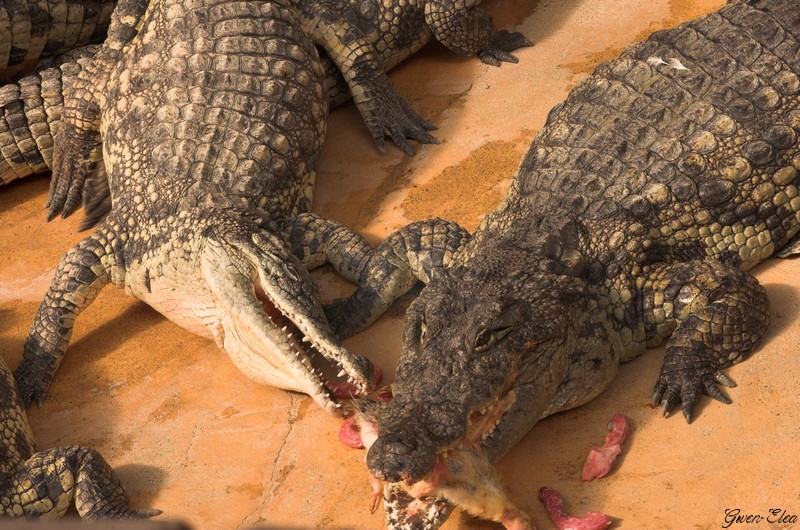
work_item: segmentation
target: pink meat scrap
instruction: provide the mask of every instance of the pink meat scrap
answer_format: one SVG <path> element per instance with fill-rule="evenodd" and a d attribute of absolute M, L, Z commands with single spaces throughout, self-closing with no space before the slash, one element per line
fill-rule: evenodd
<path fill-rule="evenodd" d="M 606 437 L 602 446 L 593 446 L 590 451 L 583 469 L 581 477 L 584 481 L 588 481 L 606 476 L 610 471 L 616 459 L 621 453 L 623 444 L 627 438 L 629 431 L 629 425 L 627 417 L 619 413 L 615 413 L 608 425 L 609 432 Z"/>
<path fill-rule="evenodd" d="M 562 498 L 556 490 L 548 487 L 542 487 L 539 491 L 539 499 L 544 505 L 550 518 L 559 530 L 602 530 L 611 525 L 612 521 L 608 515 L 598 512 L 589 512 L 582 518 L 567 515 L 564 511 Z"/>

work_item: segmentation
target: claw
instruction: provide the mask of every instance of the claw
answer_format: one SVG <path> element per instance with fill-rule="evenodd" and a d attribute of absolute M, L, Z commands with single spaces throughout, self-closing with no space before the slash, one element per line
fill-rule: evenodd
<path fill-rule="evenodd" d="M 684 385 L 681 389 L 682 412 L 688 423 L 691 423 L 693 407 L 697 404 L 702 392 L 699 384 L 693 384 Z"/>
<path fill-rule="evenodd" d="M 432 144 L 440 144 L 439 140 L 433 136 L 425 132 L 419 131 L 408 131 L 406 136 L 417 141 L 421 143 Z"/>
<path fill-rule="evenodd" d="M 683 414 L 689 424 L 693 419 L 693 410 L 700 398 L 704 394 L 725 404 L 731 404 L 731 400 L 717 385 L 731 387 L 736 385 L 731 378 L 720 372 L 711 372 L 709 365 L 702 367 L 684 368 L 677 370 L 662 371 L 658 381 L 654 387 L 653 400 L 653 407 L 661 405 L 663 417 L 667 417 L 674 406 L 681 402 Z"/>
<path fill-rule="evenodd" d="M 406 142 L 405 136 L 395 129 L 388 131 L 393 141 L 405 154 L 412 156 L 416 153 L 407 141 Z"/>
<path fill-rule="evenodd" d="M 678 394 L 676 390 L 670 387 L 664 395 L 662 402 L 662 417 L 668 417 L 671 410 L 678 402 L 679 398 Z"/>
<path fill-rule="evenodd" d="M 714 380 L 719 384 L 726 387 L 731 388 L 736 387 L 737 385 L 734 380 L 725 374 L 721 372 L 715 372 L 713 375 Z"/>
<path fill-rule="evenodd" d="M 500 66 L 502 62 L 518 63 L 519 59 L 510 52 L 522 47 L 527 47 L 532 46 L 532 42 L 519 32 L 510 32 L 506 30 L 498 31 L 494 39 L 488 46 L 483 49 L 478 51 L 478 57 L 484 63 L 493 66 Z"/>
<path fill-rule="evenodd" d="M 477 54 L 480 61 L 491 66 L 499 67 L 502 63 L 494 56 L 495 52 L 491 51 L 482 51 Z"/>
<path fill-rule="evenodd" d="M 420 117 L 419 118 L 420 122 L 419 124 L 424 130 L 429 131 L 437 130 L 438 126 Z M 435 138 L 431 137 L 432 138 L 438 143 L 439 142 Z"/>
<path fill-rule="evenodd" d="M 385 152 L 385 142 L 382 136 L 379 136 L 373 135 L 373 138 L 380 152 L 383 153 Z"/>
<path fill-rule="evenodd" d="M 666 389 L 666 385 L 660 381 L 655 384 L 652 400 L 652 406 L 657 407 L 661 404 L 663 395 Z"/>
<path fill-rule="evenodd" d="M 384 152 L 384 137 L 388 137 L 405 153 L 410 156 L 414 155 L 414 151 L 406 139 L 411 139 L 424 143 L 438 143 L 437 139 L 426 132 L 437 128 L 421 117 L 414 110 L 403 98 L 387 78 L 383 77 L 375 80 L 372 84 L 368 84 L 362 96 L 355 99 L 358 108 L 374 140 L 380 151 Z"/>
<path fill-rule="evenodd" d="M 716 385 L 714 381 L 710 381 L 706 380 L 703 384 L 703 389 L 706 394 L 711 397 L 723 403 L 727 404 L 731 404 L 732 400 L 719 389 Z"/>

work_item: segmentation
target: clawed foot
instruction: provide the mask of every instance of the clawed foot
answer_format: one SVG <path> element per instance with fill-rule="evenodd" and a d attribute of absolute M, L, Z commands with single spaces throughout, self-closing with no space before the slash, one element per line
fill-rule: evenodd
<path fill-rule="evenodd" d="M 499 30 L 490 44 L 477 52 L 478 58 L 484 63 L 493 66 L 500 66 L 502 62 L 518 63 L 519 59 L 510 53 L 519 48 L 532 46 L 532 42 L 519 32 L 510 32 L 506 30 Z"/>
<path fill-rule="evenodd" d="M 379 149 L 383 152 L 385 148 L 384 137 L 388 136 L 403 151 L 409 155 L 414 155 L 414 151 L 406 139 L 412 139 L 421 143 L 438 144 L 438 140 L 426 131 L 436 130 L 436 126 L 419 116 L 402 97 L 394 86 L 386 77 L 374 83 L 374 89 L 366 91 L 364 97 L 356 98 L 356 102 L 363 117 Z"/>
<path fill-rule="evenodd" d="M 668 416 L 672 409 L 680 402 L 683 414 L 689 424 L 693 420 L 692 412 L 701 395 L 705 394 L 725 404 L 730 404 L 731 400 L 716 386 L 735 387 L 735 382 L 728 376 L 709 367 L 685 367 L 667 372 L 663 369 L 654 389 L 653 400 L 653 406 L 661 406 L 663 417 Z"/>
<path fill-rule="evenodd" d="M 72 214 L 80 204 L 85 190 L 87 180 L 96 170 L 100 147 L 99 133 L 89 130 L 82 130 L 66 125 L 62 125 L 62 129 L 56 142 L 53 161 L 53 168 L 49 194 L 46 206 L 48 210 L 48 222 L 60 213 L 64 219 Z"/>

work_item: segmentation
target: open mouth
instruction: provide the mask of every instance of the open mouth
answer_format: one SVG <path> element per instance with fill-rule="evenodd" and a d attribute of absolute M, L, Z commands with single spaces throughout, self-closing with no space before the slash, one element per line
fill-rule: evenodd
<path fill-rule="evenodd" d="M 507 389 L 497 396 L 490 402 L 479 409 L 472 412 L 468 417 L 466 440 L 478 444 L 486 440 L 496 429 L 501 423 L 506 413 L 514 403 L 516 399 L 514 390 Z"/>
<path fill-rule="evenodd" d="M 340 399 L 348 399 L 363 394 L 367 389 L 367 381 L 357 381 L 344 365 L 325 353 L 324 347 L 321 342 L 303 321 L 299 316 L 291 317 L 282 311 L 269 295 L 254 282 L 255 294 L 263 310 L 274 327 L 283 333 L 289 350 L 293 353 L 296 361 L 304 367 L 307 374 L 314 379 L 317 385 L 318 394 L 333 403 L 336 408 L 341 408 Z M 374 367 L 373 378 L 378 385 L 381 376 L 379 368 Z"/>
<path fill-rule="evenodd" d="M 478 445 L 494 433 L 497 428 L 502 422 L 505 415 L 510 409 L 516 401 L 516 395 L 512 388 L 513 384 L 516 379 L 516 371 L 512 371 L 506 378 L 502 387 L 498 393 L 486 403 L 481 406 L 476 408 L 468 415 L 467 422 L 467 426 L 466 441 Z"/>

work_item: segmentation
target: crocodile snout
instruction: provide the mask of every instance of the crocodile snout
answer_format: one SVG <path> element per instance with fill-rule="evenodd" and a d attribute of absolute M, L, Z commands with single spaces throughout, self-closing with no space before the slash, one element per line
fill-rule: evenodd
<path fill-rule="evenodd" d="M 402 482 L 412 483 L 422 479 L 432 470 L 437 458 L 437 453 L 434 443 L 421 433 L 410 430 L 404 430 L 379 436 L 368 452 L 366 461 L 370 472 L 375 477 L 388 482 Z"/>

